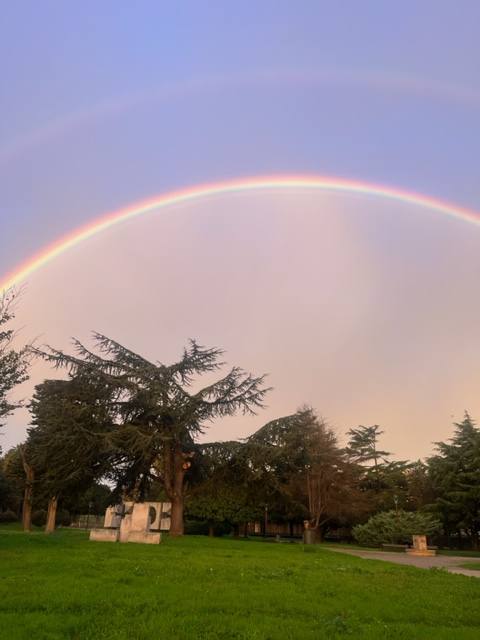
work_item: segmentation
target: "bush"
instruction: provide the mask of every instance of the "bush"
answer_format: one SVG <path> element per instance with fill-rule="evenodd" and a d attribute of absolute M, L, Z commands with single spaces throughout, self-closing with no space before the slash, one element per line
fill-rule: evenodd
<path fill-rule="evenodd" d="M 429 535 L 437 532 L 440 528 L 440 522 L 432 516 L 428 514 L 418 512 L 392 511 L 380 513 L 370 518 L 366 524 L 354 526 L 352 533 L 355 538 L 360 544 L 367 546 L 379 546 L 384 543 L 389 544 L 402 544 L 411 543 L 412 535 Z"/>
<path fill-rule="evenodd" d="M 44 510 L 37 510 L 32 513 L 32 517 L 31 520 L 33 525 L 36 526 L 41 527 L 45 525 L 46 524 L 47 516 L 47 512 Z"/>
<path fill-rule="evenodd" d="M 7 510 L 3 512 L 0 512 L 0 523 L 7 523 L 14 522 L 18 521 L 17 515 L 12 511 L 11 510 Z"/>

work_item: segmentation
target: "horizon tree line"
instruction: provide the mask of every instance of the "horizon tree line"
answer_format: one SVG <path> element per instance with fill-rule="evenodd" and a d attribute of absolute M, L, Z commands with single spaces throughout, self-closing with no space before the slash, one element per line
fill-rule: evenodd
<path fill-rule="evenodd" d="M 66 368 L 68 379 L 46 380 L 37 386 L 29 404 L 32 420 L 26 441 L 0 458 L 0 513 L 16 501 L 22 503 L 24 529 L 30 530 L 34 503 L 47 506 L 46 532 L 54 531 L 59 504 L 81 504 L 86 494 L 98 491 L 111 502 L 126 498 L 137 501 L 152 497 L 167 499 L 172 503 L 171 535 L 184 534 L 184 515 L 207 522 L 211 533 L 220 526 L 229 525 L 237 535 L 248 521 L 261 520 L 264 510 L 274 522 L 306 523 L 322 536 L 332 529 L 348 531 L 374 514 L 393 509 L 436 513 L 441 519 L 445 534 L 459 539 L 466 534 L 477 548 L 480 528 L 480 431 L 467 412 L 463 421 L 455 425 L 454 437 L 447 443 L 436 443 L 436 453 L 424 462 L 392 461 L 391 454 L 380 447 L 381 428 L 377 425 L 350 428 L 346 447 L 340 447 L 332 429 L 309 406 L 268 423 L 243 441 L 197 443 L 211 420 L 238 413 L 253 414 L 263 407 L 268 389 L 264 375 L 255 376 L 234 366 L 201 389 L 197 385 L 204 374 L 211 376 L 225 367 L 222 350 L 190 341 L 177 363 L 151 362 L 104 335 L 94 334 L 95 349 L 90 350 L 77 340 L 73 356 L 52 348 L 41 350 L 30 346 L 19 351 L 12 347 L 13 331 L 6 328 L 13 316 L 13 296 L 0 304 L 0 421 L 15 408 L 6 398 L 13 387 L 26 379 L 29 357 L 42 357 L 56 368 Z"/>

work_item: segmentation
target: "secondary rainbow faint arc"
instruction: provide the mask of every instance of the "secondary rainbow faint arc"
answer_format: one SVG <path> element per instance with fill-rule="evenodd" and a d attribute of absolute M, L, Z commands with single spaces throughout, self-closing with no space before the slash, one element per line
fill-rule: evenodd
<path fill-rule="evenodd" d="M 454 218 L 480 225 L 480 213 L 433 197 L 378 184 L 329 177 L 310 175 L 276 175 L 270 176 L 246 178 L 196 185 L 155 196 L 110 213 L 103 215 L 84 226 L 77 229 L 46 247 L 4 277 L 0 283 L 0 292 L 21 284 L 32 274 L 62 254 L 86 240 L 120 223 L 155 210 L 178 204 L 218 195 L 254 191 L 285 189 L 303 189 L 356 194 L 381 197 L 434 210 Z"/>

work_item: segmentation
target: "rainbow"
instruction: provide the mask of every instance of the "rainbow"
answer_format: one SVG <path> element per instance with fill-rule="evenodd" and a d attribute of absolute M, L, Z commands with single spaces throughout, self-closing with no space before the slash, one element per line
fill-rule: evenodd
<path fill-rule="evenodd" d="M 335 193 L 347 193 L 379 197 L 414 205 L 438 212 L 454 218 L 480 225 L 480 213 L 432 197 L 387 186 L 358 181 L 311 175 L 280 175 L 272 176 L 245 178 L 197 185 L 155 196 L 102 216 L 84 226 L 77 229 L 44 248 L 0 280 L 0 291 L 5 291 L 24 282 L 34 273 L 67 251 L 94 236 L 116 225 L 153 211 L 171 206 L 217 195 L 254 191 L 303 189 Z"/>

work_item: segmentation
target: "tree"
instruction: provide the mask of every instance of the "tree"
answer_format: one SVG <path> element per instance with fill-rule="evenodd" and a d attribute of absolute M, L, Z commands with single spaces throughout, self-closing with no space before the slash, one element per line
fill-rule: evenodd
<path fill-rule="evenodd" d="M 21 454 L 21 445 L 17 445 L 9 450 L 3 457 L 1 463 L 1 467 L 8 489 L 8 499 L 7 504 L 3 506 L 8 508 L 19 514 L 25 489 L 25 478 Z"/>
<path fill-rule="evenodd" d="M 112 496 L 112 491 L 110 487 L 100 482 L 96 481 L 83 492 L 77 494 L 65 495 L 62 500 L 62 508 L 67 510 L 72 514 L 82 515 L 89 514 L 100 516 L 104 514 L 107 507 L 111 504 Z"/>
<path fill-rule="evenodd" d="M 160 478 L 172 505 L 171 535 L 183 535 L 183 521 L 185 478 L 191 466 L 195 438 L 203 432 L 208 422 L 216 418 L 234 414 L 238 411 L 252 413 L 263 406 L 262 401 L 268 389 L 264 385 L 265 376 L 255 377 L 236 367 L 231 368 L 225 376 L 201 389 L 193 391 L 197 378 L 218 371 L 224 364 L 221 360 L 223 352 L 216 348 L 205 348 L 191 341 L 178 362 L 169 365 L 159 362 L 153 363 L 104 335 L 94 333 L 95 351 L 91 351 L 75 340 L 76 355 L 72 356 L 53 349 L 38 353 L 57 366 L 64 366 L 74 372 L 97 376 L 116 389 L 116 396 L 112 402 L 117 414 L 117 425 L 110 437 L 113 452 L 111 460 L 117 484 L 135 500 L 142 498 L 153 478 Z"/>
<path fill-rule="evenodd" d="M 68 380 L 48 380 L 37 386 L 31 403 L 32 425 L 28 431 L 28 439 L 21 452 L 29 486 L 29 473 L 35 476 L 37 491 L 48 500 L 47 533 L 54 531 L 58 502 L 61 497 L 72 499 L 87 490 L 99 478 L 103 477 L 108 469 L 109 446 L 107 437 L 113 428 L 110 404 L 113 389 L 95 376 L 85 377 L 81 374 Z"/>
<path fill-rule="evenodd" d="M 323 420 L 319 419 L 312 408 L 306 407 L 291 415 L 271 421 L 246 440 L 251 452 L 252 465 L 263 480 L 267 495 L 265 500 L 276 506 L 278 512 L 283 511 L 283 517 L 288 520 L 308 520 L 310 527 L 315 529 L 320 536 L 328 523 L 346 513 L 354 490 L 350 482 L 351 476 L 347 471 L 347 464 L 344 454 L 338 446 L 334 433 Z"/>
<path fill-rule="evenodd" d="M 12 402 L 9 398 L 9 394 L 14 387 L 27 379 L 27 348 L 15 350 L 12 345 L 15 336 L 14 329 L 5 328 L 14 317 L 14 306 L 17 296 L 15 290 L 9 290 L 0 297 L 0 427 L 2 427 L 4 419 L 16 408 L 19 406 L 19 403 Z"/>
<path fill-rule="evenodd" d="M 359 427 L 350 429 L 347 434 L 350 438 L 347 446 L 346 451 L 350 458 L 359 464 L 372 463 L 377 475 L 381 461 L 386 462 L 386 459 L 391 455 L 389 452 L 378 450 L 378 441 L 380 436 L 384 433 L 378 425 L 368 426 L 359 425 Z"/>
<path fill-rule="evenodd" d="M 406 461 L 396 461 L 388 460 L 392 453 L 379 449 L 379 439 L 383 432 L 378 425 L 368 426 L 361 426 L 347 431 L 350 438 L 345 451 L 351 463 L 357 465 L 360 471 L 360 487 L 364 495 L 370 502 L 371 512 L 402 508 L 408 508 L 407 476 L 411 464 Z"/>
<path fill-rule="evenodd" d="M 207 522 L 209 526 L 209 534 L 213 535 L 215 525 L 224 524 L 230 525 L 237 536 L 240 525 L 260 517 L 262 511 L 258 503 L 258 486 L 246 452 L 246 444 L 239 442 L 231 441 L 229 442 L 216 442 L 199 445 L 196 465 L 199 469 L 199 480 L 191 489 L 187 507 L 188 515 Z"/>
<path fill-rule="evenodd" d="M 453 438 L 447 443 L 441 442 L 435 443 L 438 453 L 428 460 L 429 472 L 437 498 L 435 502 L 436 510 L 440 515 L 447 533 L 456 531 L 461 535 L 464 531 L 470 538 L 473 548 L 477 549 L 479 545 L 480 519 L 480 430 L 466 411 L 463 422 L 454 424 L 455 430 Z"/>
<path fill-rule="evenodd" d="M 406 485 L 407 493 L 406 502 L 408 509 L 415 510 L 420 510 L 431 504 L 435 499 L 434 489 L 430 475 L 428 465 L 420 460 L 411 463 L 405 473 L 406 479 Z"/>

